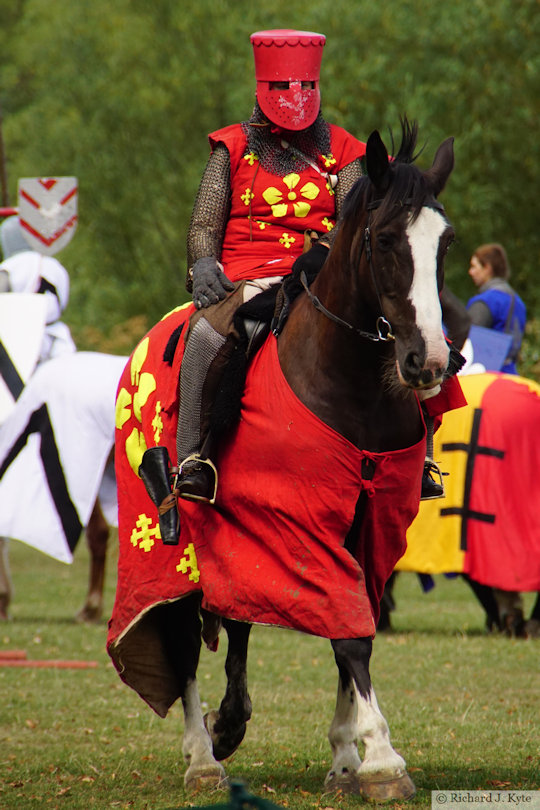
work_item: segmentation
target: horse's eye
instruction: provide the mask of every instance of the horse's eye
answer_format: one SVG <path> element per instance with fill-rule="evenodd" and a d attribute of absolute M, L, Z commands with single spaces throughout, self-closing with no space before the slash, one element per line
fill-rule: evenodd
<path fill-rule="evenodd" d="M 445 244 L 443 246 L 443 255 L 446 255 L 451 247 L 455 240 L 455 237 L 452 235 L 447 239 Z"/>
<path fill-rule="evenodd" d="M 390 251 L 394 247 L 395 241 L 393 234 L 381 233 L 377 235 L 377 246 L 383 251 Z"/>

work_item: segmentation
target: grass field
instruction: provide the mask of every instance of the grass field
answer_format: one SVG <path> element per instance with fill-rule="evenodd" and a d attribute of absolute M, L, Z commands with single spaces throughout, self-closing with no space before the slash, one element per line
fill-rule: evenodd
<path fill-rule="evenodd" d="M 29 659 L 75 659 L 98 662 L 96 669 L 0 668 L 0 810 L 122 808 L 161 810 L 226 802 L 227 794 L 206 792 L 193 796 L 184 792 L 181 741 L 183 724 L 181 706 L 175 706 L 165 721 L 157 717 L 135 693 L 121 683 L 105 652 L 106 621 L 97 626 L 79 626 L 72 619 L 83 603 L 88 569 L 86 549 L 80 544 L 73 566 L 64 566 L 14 541 L 10 556 L 15 589 L 11 621 L 0 625 L 0 651 L 25 650 Z M 395 590 L 398 608 L 393 617 L 394 632 L 376 637 L 371 672 L 379 702 L 391 729 L 393 744 L 406 760 L 418 792 L 407 808 L 431 807 L 431 789 L 540 788 L 538 719 L 540 715 L 540 643 L 484 635 L 484 614 L 464 582 L 438 577 L 435 590 L 423 595 L 415 575 L 401 575 Z M 255 710 L 243 745 L 226 764 L 229 777 L 245 781 L 254 794 L 284 808 L 349 810 L 364 803 L 357 797 L 323 795 L 323 781 L 331 762 L 327 733 L 333 715 L 337 673 L 328 641 L 260 626 L 253 631 L 249 659 L 250 692 Z M 201 698 L 211 707 L 219 705 L 224 689 L 224 642 L 217 654 L 203 651 L 200 673 Z M 107 579 L 106 610 L 108 616 L 113 604 L 116 560 L 112 550 Z"/>

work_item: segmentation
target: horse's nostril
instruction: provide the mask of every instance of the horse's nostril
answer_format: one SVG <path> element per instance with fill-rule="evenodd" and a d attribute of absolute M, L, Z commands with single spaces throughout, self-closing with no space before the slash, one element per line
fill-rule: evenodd
<path fill-rule="evenodd" d="M 431 371 L 426 369 L 421 375 L 421 380 L 424 385 L 427 385 L 431 383 L 436 379 L 438 379 L 438 376 Z"/>
<path fill-rule="evenodd" d="M 405 368 L 408 372 L 412 374 L 417 375 L 422 371 L 423 365 L 421 360 L 420 355 L 414 352 L 410 352 L 407 356 L 405 360 Z"/>

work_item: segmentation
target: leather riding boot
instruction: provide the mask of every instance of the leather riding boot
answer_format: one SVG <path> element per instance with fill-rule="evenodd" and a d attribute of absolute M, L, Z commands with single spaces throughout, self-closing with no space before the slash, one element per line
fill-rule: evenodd
<path fill-rule="evenodd" d="M 426 458 L 422 477 L 421 500 L 427 500 L 441 498 L 445 496 L 444 486 L 442 480 L 442 474 L 438 465 L 433 460 Z M 439 479 L 435 480 L 434 475 Z"/>
<path fill-rule="evenodd" d="M 170 479 L 170 462 L 167 447 L 157 446 L 146 449 L 139 470 L 139 474 L 151 499 L 158 509 L 159 523 L 162 542 L 166 545 L 177 545 L 179 541 L 179 519 L 175 495 L 172 490 Z"/>
<path fill-rule="evenodd" d="M 217 484 L 218 476 L 216 467 L 210 459 L 204 458 L 196 452 L 180 463 L 176 485 L 178 496 L 188 500 L 204 502 L 214 504 L 217 490 Z"/>
<path fill-rule="evenodd" d="M 426 426 L 426 456 L 422 478 L 421 493 L 421 500 L 430 500 L 444 497 L 445 493 L 442 476 L 443 475 L 437 463 L 433 461 L 433 449 L 434 421 L 424 410 L 424 418 Z"/>

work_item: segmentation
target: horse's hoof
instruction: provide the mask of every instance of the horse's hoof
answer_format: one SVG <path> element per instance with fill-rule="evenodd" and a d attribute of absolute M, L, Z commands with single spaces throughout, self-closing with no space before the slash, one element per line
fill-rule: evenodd
<path fill-rule="evenodd" d="M 231 756 L 237 749 L 243 740 L 245 735 L 247 724 L 243 723 L 236 729 L 225 734 L 214 731 L 216 724 L 219 719 L 219 712 L 216 710 L 212 710 L 204 715 L 204 721 L 206 729 L 212 741 L 213 750 L 213 754 L 216 760 L 221 761 Z"/>
<path fill-rule="evenodd" d="M 193 792 L 201 790 L 207 790 L 226 789 L 229 783 L 225 771 L 218 763 L 212 764 L 197 766 L 190 766 L 187 771 L 184 777 L 184 783 L 186 790 Z"/>
<path fill-rule="evenodd" d="M 102 611 L 95 609 L 90 609 L 85 606 L 76 614 L 75 619 L 76 623 L 96 624 L 100 623 L 102 616 Z"/>
<path fill-rule="evenodd" d="M 525 621 L 522 608 L 512 608 L 506 612 L 502 618 L 503 629 L 507 636 L 511 638 L 522 638 L 526 637 L 525 628 Z"/>
<path fill-rule="evenodd" d="M 526 637 L 530 639 L 540 639 L 540 620 L 536 619 L 529 619 L 525 624 L 524 629 Z"/>
<path fill-rule="evenodd" d="M 372 802 L 385 802 L 395 800 L 406 800 L 411 798 L 416 794 L 416 789 L 414 784 L 406 772 L 396 778 L 385 781 L 367 781 L 360 779 L 360 792 L 363 797 Z"/>
<path fill-rule="evenodd" d="M 75 619 L 77 623 L 98 623 L 102 620 L 103 606 L 101 598 L 96 599 L 89 597 L 80 611 L 76 614 Z"/>
<path fill-rule="evenodd" d="M 325 779 L 325 792 L 330 793 L 340 792 L 344 794 L 351 794 L 360 795 L 365 799 L 372 802 L 385 802 L 395 800 L 403 800 L 410 799 L 416 792 L 414 784 L 408 775 L 404 773 L 398 777 L 386 780 L 370 781 L 362 777 L 361 773 L 344 771 L 339 774 L 331 771 Z"/>
<path fill-rule="evenodd" d="M 325 780 L 325 793 L 335 793 L 340 792 L 346 794 L 360 794 L 360 784 L 358 778 L 354 772 L 343 771 L 342 773 L 338 774 L 332 770 L 327 776 Z"/>

